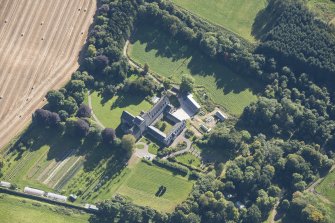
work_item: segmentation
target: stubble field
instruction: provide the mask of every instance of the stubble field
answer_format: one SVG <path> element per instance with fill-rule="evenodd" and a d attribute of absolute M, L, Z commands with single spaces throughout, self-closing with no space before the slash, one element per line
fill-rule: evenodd
<path fill-rule="evenodd" d="M 45 103 L 43 99 L 47 92 L 52 89 L 61 87 L 69 80 L 71 75 L 78 67 L 78 60 L 80 51 L 84 44 L 96 9 L 96 0 L 88 0 L 0 0 L 0 119 L 0 148 L 6 145 L 15 135 L 19 133 L 30 120 L 32 114 L 36 108 L 40 107 Z"/>

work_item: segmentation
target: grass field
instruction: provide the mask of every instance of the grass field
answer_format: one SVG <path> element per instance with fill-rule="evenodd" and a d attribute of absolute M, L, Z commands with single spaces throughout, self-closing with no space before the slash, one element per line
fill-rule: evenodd
<path fill-rule="evenodd" d="M 7 223 L 70 223 L 88 223 L 89 215 L 85 214 L 72 213 L 72 211 L 62 209 L 59 207 L 26 199 L 8 195 L 1 195 L 0 200 L 0 222 Z"/>
<path fill-rule="evenodd" d="M 192 183 L 185 178 L 177 175 L 173 175 L 173 173 L 169 171 L 154 165 L 152 166 L 142 162 L 138 162 L 132 169 L 127 178 L 117 191 L 121 195 L 125 196 L 131 200 L 136 204 L 144 206 L 149 206 L 161 211 L 171 212 L 175 206 L 185 200 L 188 196 L 191 191 L 192 187 Z M 163 196 L 159 197 L 155 196 L 156 193 L 161 185 L 165 186 L 167 189 Z"/>
<path fill-rule="evenodd" d="M 333 24 L 334 26 L 335 24 L 335 2 L 333 2 L 330 0 L 308 0 L 307 5 L 309 9 L 315 13 L 321 18 L 325 21 Z"/>
<path fill-rule="evenodd" d="M 186 153 L 176 157 L 176 160 L 179 162 L 184 164 L 188 166 L 200 167 L 201 163 L 201 160 L 197 157 L 194 155 L 190 153 Z"/>
<path fill-rule="evenodd" d="M 94 112 L 97 117 L 106 127 L 117 128 L 121 121 L 121 116 L 123 111 L 126 110 L 134 115 L 138 115 L 142 111 L 148 111 L 152 106 L 148 101 L 144 100 L 144 98 L 140 96 L 124 96 L 126 95 L 115 96 L 111 99 L 105 102 L 104 103 L 101 96 L 96 92 L 91 92 L 92 103 L 92 107 Z"/>
<path fill-rule="evenodd" d="M 251 80 L 246 79 L 235 73 L 223 66 L 203 56 L 198 50 L 188 47 L 177 41 L 170 38 L 165 34 L 156 30 L 152 27 L 142 25 L 138 29 L 133 38 L 133 43 L 129 49 L 129 54 L 136 62 L 143 64 L 147 63 L 152 71 L 170 79 L 176 82 L 180 81 L 181 74 L 186 73 L 192 74 L 198 86 L 204 86 L 208 92 L 210 97 L 218 104 L 226 108 L 231 114 L 240 115 L 245 107 L 258 98 L 254 92 L 259 87 L 257 83 Z"/>
<path fill-rule="evenodd" d="M 258 12 L 266 7 L 267 3 L 267 0 L 170 0 L 180 6 L 194 13 L 199 16 L 224 27 L 229 30 L 233 31 L 247 40 L 251 42 L 255 42 L 254 38 L 251 34 L 253 24 Z"/>
<path fill-rule="evenodd" d="M 331 201 L 335 203 L 335 171 L 333 171 L 329 173 L 320 184 L 316 187 L 316 191 L 326 197 Z"/>
<path fill-rule="evenodd" d="M 152 165 L 152 166 L 138 160 L 139 161 L 123 169 L 107 180 L 100 181 L 104 178 L 101 173 L 108 168 L 108 164 L 102 162 L 103 169 L 99 171 L 100 167 L 86 174 L 80 173 L 72 182 L 81 182 L 81 188 L 84 192 L 82 196 L 80 196 L 79 201 L 85 200 L 85 201 L 93 203 L 104 200 L 111 199 L 114 195 L 119 194 L 127 198 L 136 204 L 145 206 L 149 206 L 160 211 L 172 211 L 176 205 L 180 203 L 186 199 L 191 191 L 193 183 L 186 178 L 176 175 L 165 169 Z M 166 193 L 160 197 L 156 197 L 155 194 L 161 185 L 168 187 Z M 69 184 L 68 188 L 78 188 L 78 184 Z M 92 180 L 93 177 L 100 178 L 100 180 Z M 97 185 L 103 182 L 101 186 L 97 189 Z M 74 189 L 75 192 L 78 189 Z"/>

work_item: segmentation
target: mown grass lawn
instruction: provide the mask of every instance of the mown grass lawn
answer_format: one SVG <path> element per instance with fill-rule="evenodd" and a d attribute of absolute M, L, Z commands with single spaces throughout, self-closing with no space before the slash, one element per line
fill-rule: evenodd
<path fill-rule="evenodd" d="M 245 78 L 233 72 L 224 66 L 207 58 L 196 49 L 190 47 L 170 37 L 164 33 L 149 26 L 141 25 L 133 37 L 132 44 L 129 49 L 129 55 L 136 61 L 141 64 L 147 63 L 152 71 L 164 77 L 169 78 L 175 82 L 180 82 L 181 74 L 188 73 L 195 77 L 196 85 L 205 87 L 209 95 L 214 101 L 227 109 L 232 115 L 240 115 L 245 107 L 258 99 L 255 92 L 259 87 L 259 83 Z"/>
<path fill-rule="evenodd" d="M 0 202 L 0 222 L 7 223 L 70 223 L 88 223 L 89 215 L 85 214 L 77 214 L 73 213 L 68 210 L 64 210 L 69 214 L 61 213 L 65 211 L 62 211 L 59 207 L 30 200 L 9 195 L 1 195 Z"/>
<path fill-rule="evenodd" d="M 254 37 L 251 35 L 252 31 L 252 27 L 255 19 L 259 11 L 265 8 L 267 4 L 267 0 L 171 0 L 176 4 L 198 15 L 199 16 L 224 27 L 229 30 L 233 31 L 247 40 L 251 42 L 255 41 Z"/>
<path fill-rule="evenodd" d="M 173 211 L 176 205 L 184 201 L 192 190 L 193 182 L 184 177 L 177 175 L 170 171 L 159 167 L 155 165 L 150 165 L 139 160 L 126 168 L 125 168 L 116 176 L 107 182 L 96 191 L 93 189 L 94 187 L 89 187 L 90 196 L 82 200 L 93 203 L 110 199 L 117 194 L 119 194 L 135 203 L 135 204 L 143 206 L 149 206 L 157 210 L 165 212 L 169 212 Z M 161 185 L 167 187 L 166 193 L 160 197 L 155 196 L 155 195 Z M 86 174 L 81 176 L 85 178 L 89 178 Z M 84 191 L 85 186 L 83 186 Z"/>
<path fill-rule="evenodd" d="M 189 166 L 200 167 L 201 165 L 201 160 L 197 157 L 194 155 L 190 153 L 187 153 L 180 155 L 176 157 L 176 160 L 179 162 Z"/>
<path fill-rule="evenodd" d="M 335 203 L 335 171 L 333 171 L 329 173 L 320 184 L 316 187 L 316 191 L 326 197 L 331 201 Z"/>
<path fill-rule="evenodd" d="M 115 96 L 111 99 L 104 102 L 102 97 L 96 92 L 92 92 L 91 95 L 92 103 L 92 107 L 94 112 L 97 117 L 106 127 L 110 127 L 116 129 L 121 122 L 121 118 L 122 112 L 126 110 L 134 115 L 139 115 L 141 111 L 148 111 L 153 106 L 141 96 L 131 95 L 123 95 Z"/>
<path fill-rule="evenodd" d="M 153 208 L 161 211 L 170 212 L 174 209 L 176 205 L 180 203 L 186 199 L 191 191 L 193 183 L 185 178 L 178 175 L 175 175 L 171 172 L 165 169 L 158 167 L 154 165 L 149 165 L 143 162 L 138 162 L 131 170 L 130 174 L 125 181 L 121 187 L 116 192 L 130 199 L 136 204 L 144 206 L 149 206 Z M 167 189 L 165 193 L 160 197 L 155 196 L 160 186 L 165 186 Z"/>
<path fill-rule="evenodd" d="M 150 143 L 148 149 L 149 153 L 156 155 L 157 155 L 159 148 L 159 146 L 154 143 Z"/>

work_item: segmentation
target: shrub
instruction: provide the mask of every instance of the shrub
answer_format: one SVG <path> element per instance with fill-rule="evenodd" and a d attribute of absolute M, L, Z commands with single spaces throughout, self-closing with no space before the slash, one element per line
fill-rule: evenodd
<path fill-rule="evenodd" d="M 157 154 L 159 157 L 163 157 L 171 154 L 180 150 L 181 150 L 181 147 L 170 147 L 163 149 L 159 150 Z"/>
<path fill-rule="evenodd" d="M 169 169 L 178 173 L 182 175 L 187 175 L 189 171 L 189 169 L 179 164 L 170 162 L 168 160 L 156 159 L 152 162 L 159 166 Z"/>
<path fill-rule="evenodd" d="M 188 139 L 194 136 L 194 132 L 191 130 L 187 129 L 185 132 L 185 137 Z"/>

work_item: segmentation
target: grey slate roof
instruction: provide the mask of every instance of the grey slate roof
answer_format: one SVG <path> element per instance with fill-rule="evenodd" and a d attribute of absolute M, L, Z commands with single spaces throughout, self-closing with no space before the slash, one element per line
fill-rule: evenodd
<path fill-rule="evenodd" d="M 134 124 L 138 126 L 140 126 L 143 121 L 144 123 L 144 119 L 142 117 L 138 116 L 136 116 L 134 120 Z"/>
<path fill-rule="evenodd" d="M 133 121 L 135 117 L 130 113 L 126 111 L 123 111 L 122 116 L 121 114 L 121 119 L 129 124 L 131 124 Z"/>
<path fill-rule="evenodd" d="M 155 127 L 153 126 L 149 126 L 148 128 L 148 132 L 157 139 L 163 141 L 164 141 L 165 137 L 166 139 L 166 134 L 161 131 Z"/>

